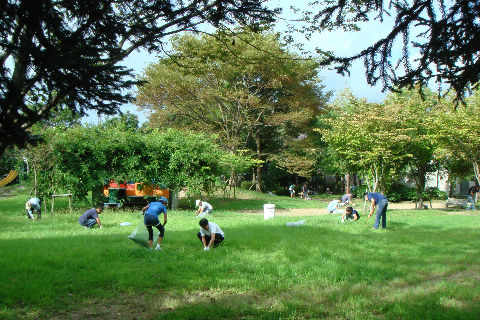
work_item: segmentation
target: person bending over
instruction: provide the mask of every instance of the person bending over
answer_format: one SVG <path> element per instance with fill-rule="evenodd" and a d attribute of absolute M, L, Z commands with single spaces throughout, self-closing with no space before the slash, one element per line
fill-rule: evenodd
<path fill-rule="evenodd" d="M 207 201 L 197 200 L 197 204 L 198 208 L 196 212 L 194 213 L 198 213 L 197 217 L 202 217 L 206 215 L 207 214 L 211 214 L 213 210 L 213 209 L 212 205 L 206 202 Z"/>
<path fill-rule="evenodd" d="M 380 224 L 381 219 L 382 228 L 386 228 L 386 214 L 388 206 L 388 201 L 386 197 L 382 194 L 378 193 L 371 193 L 365 192 L 364 195 L 365 200 L 371 202 L 370 211 L 368 218 L 370 218 L 373 214 L 375 207 L 377 207 L 377 211 L 375 217 L 375 222 L 373 226 L 374 229 L 378 229 Z"/>
<path fill-rule="evenodd" d="M 30 199 L 26 202 L 26 211 L 28 219 L 34 220 L 34 215 L 33 215 L 36 211 L 37 215 L 37 219 L 41 219 L 41 210 L 40 199 L 39 199 L 35 197 Z"/>
<path fill-rule="evenodd" d="M 104 228 L 103 227 L 98 216 L 98 215 L 102 213 L 104 209 L 103 205 L 99 205 L 94 208 L 88 210 L 81 215 L 78 220 L 80 225 L 84 226 L 86 228 L 91 228 L 96 224 L 98 224 L 100 228 Z"/>
<path fill-rule="evenodd" d="M 167 221 L 167 212 L 166 205 L 168 201 L 165 197 L 160 197 L 159 201 L 151 202 L 141 210 L 144 215 L 144 224 L 148 232 L 148 240 L 149 248 L 152 249 L 153 247 L 153 227 L 156 227 L 159 232 L 157 243 L 155 250 L 162 250 L 161 246 L 160 246 L 163 239 L 165 230 L 164 226 L 166 225 Z M 164 221 L 162 225 L 159 221 L 159 216 L 162 212 L 164 215 Z"/>
<path fill-rule="evenodd" d="M 209 222 L 206 218 L 202 218 L 199 222 L 200 228 L 200 232 L 197 233 L 197 237 L 199 238 L 203 245 L 205 251 L 211 250 L 209 248 L 216 247 L 224 240 L 224 233 L 221 229 L 217 224 L 213 222 Z"/>

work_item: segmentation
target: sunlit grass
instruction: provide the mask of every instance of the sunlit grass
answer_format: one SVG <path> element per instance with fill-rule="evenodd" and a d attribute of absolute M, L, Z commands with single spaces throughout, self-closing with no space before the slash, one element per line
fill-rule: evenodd
<path fill-rule="evenodd" d="M 388 229 L 375 231 L 362 219 L 358 222 L 340 223 L 338 215 L 299 217 L 279 217 L 265 221 L 261 215 L 250 215 L 236 212 L 218 203 L 211 220 L 219 224 L 225 232 L 226 240 L 215 250 L 205 253 L 195 235 L 199 228 L 193 210 L 170 211 L 162 252 L 140 248 L 127 237 L 141 220 L 139 211 L 107 210 L 99 216 L 105 229 L 87 230 L 78 225 L 77 218 L 84 210 L 75 210 L 74 214 L 62 213 L 44 213 L 41 221 L 27 221 L 24 212 L 24 198 L 15 198 L 0 201 L 0 284 L 0 318 L 15 319 L 64 318 L 147 319 L 152 318 L 185 319 L 320 319 L 478 319 L 480 315 L 480 245 L 480 217 L 459 215 L 438 211 L 388 210 Z M 308 221 L 303 227 L 287 228 L 285 222 L 302 218 Z M 246 200 L 233 203 L 234 208 L 253 205 Z M 312 201 L 285 199 L 285 206 L 295 202 L 308 203 Z M 252 199 L 262 205 L 268 198 Z M 120 222 L 132 222 L 130 227 L 121 227 Z"/>

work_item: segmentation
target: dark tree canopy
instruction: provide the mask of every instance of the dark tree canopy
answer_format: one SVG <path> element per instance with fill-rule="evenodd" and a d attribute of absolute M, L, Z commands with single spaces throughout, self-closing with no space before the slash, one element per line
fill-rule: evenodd
<path fill-rule="evenodd" d="M 334 0 L 332 1 L 314 1 L 310 3 L 316 8 L 323 6 L 319 11 L 307 13 L 309 21 L 313 21 L 309 27 L 310 32 L 338 27 L 350 29 L 355 29 L 357 23 L 374 19 L 382 21 L 386 14 L 394 19 L 394 26 L 386 37 L 358 53 L 349 57 L 335 57 L 330 55 L 323 64 L 337 63 L 336 68 L 341 75 L 347 73 L 353 61 L 363 58 L 368 84 L 375 85 L 379 80 L 383 82 L 384 90 L 396 87 L 409 87 L 415 84 L 425 85 L 432 79 L 440 85 L 445 83 L 457 93 L 457 97 L 461 98 L 473 87 L 478 86 L 480 71 L 480 2 L 476 0 L 445 1 L 441 0 L 414 0 L 410 1 L 390 0 Z M 392 48 L 396 39 L 403 42 L 402 56 L 398 59 L 392 57 Z M 411 64 L 410 55 L 413 48 L 419 51 L 420 57 Z"/>
<path fill-rule="evenodd" d="M 37 122 L 50 116 L 51 111 L 60 105 L 82 115 L 88 110 L 96 110 L 101 113 L 112 114 L 118 111 L 118 106 L 132 99 L 127 89 L 138 83 L 134 80 L 132 71 L 121 65 L 121 61 L 134 51 L 142 48 L 152 51 L 159 49 L 167 36 L 186 30 L 196 30 L 203 22 L 215 25 L 236 23 L 249 24 L 271 20 L 273 12 L 264 8 L 261 0 L 146 0 L 142 1 L 124 0 L 120 1 L 98 0 L 0 0 L 0 97 L 0 156 L 8 145 L 22 145 L 29 140 L 28 129 Z"/>

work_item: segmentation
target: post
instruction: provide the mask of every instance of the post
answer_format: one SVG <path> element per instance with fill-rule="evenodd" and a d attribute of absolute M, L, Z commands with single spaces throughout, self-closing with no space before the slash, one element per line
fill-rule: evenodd
<path fill-rule="evenodd" d="M 54 199 L 55 199 L 54 195 L 52 195 L 52 199 L 51 212 L 53 215 L 54 207 Z"/>
<path fill-rule="evenodd" d="M 69 211 L 71 215 L 72 212 L 72 195 L 70 191 L 68 191 L 69 195 L 68 194 L 69 204 Z"/>

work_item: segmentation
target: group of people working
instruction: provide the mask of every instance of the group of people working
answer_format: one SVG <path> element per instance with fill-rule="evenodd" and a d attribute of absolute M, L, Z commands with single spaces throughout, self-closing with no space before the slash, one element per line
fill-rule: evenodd
<path fill-rule="evenodd" d="M 167 208 L 166 208 L 168 201 L 166 197 L 161 197 L 156 201 L 150 202 L 148 205 L 142 208 L 142 213 L 144 216 L 144 224 L 148 232 L 148 244 L 150 249 L 153 249 L 153 226 L 160 232 L 159 233 L 155 250 L 162 250 L 161 245 L 165 232 L 165 226 L 168 220 L 167 215 Z M 214 222 L 209 222 L 204 216 L 212 213 L 213 207 L 208 203 L 198 199 L 196 202 L 198 208 L 196 212 L 200 214 L 196 217 L 203 217 L 199 222 L 200 230 L 197 234 L 197 236 L 202 243 L 205 251 L 207 251 L 218 246 L 224 239 L 224 233 L 220 227 Z M 78 220 L 79 224 L 89 229 L 98 224 L 101 229 L 103 227 L 98 216 L 103 212 L 103 206 L 98 206 L 83 213 Z M 163 212 L 163 223 L 160 223 L 159 217 Z"/>
<path fill-rule="evenodd" d="M 310 200 L 310 198 L 307 183 L 304 183 L 299 194 L 299 197 L 304 199 L 306 200 Z M 296 194 L 296 189 L 295 191 L 296 186 L 295 184 L 291 184 L 288 189 L 290 194 L 291 199 L 292 198 L 295 198 Z"/>
<path fill-rule="evenodd" d="M 386 213 L 388 206 L 388 199 L 382 194 L 378 193 L 374 193 L 364 192 L 364 199 L 370 203 L 370 208 L 368 218 L 369 219 L 373 214 L 376 207 L 377 211 L 375 217 L 375 221 L 373 227 L 374 229 L 378 229 L 381 223 L 381 228 L 386 228 Z M 339 199 L 335 199 L 330 202 L 327 206 L 327 211 L 332 214 L 338 213 L 341 207 L 351 204 L 351 200 L 353 196 L 351 193 L 347 193 Z M 353 209 L 352 206 L 347 206 L 345 211 L 342 215 L 342 222 L 350 219 L 356 222 L 360 217 L 358 211 Z"/>

